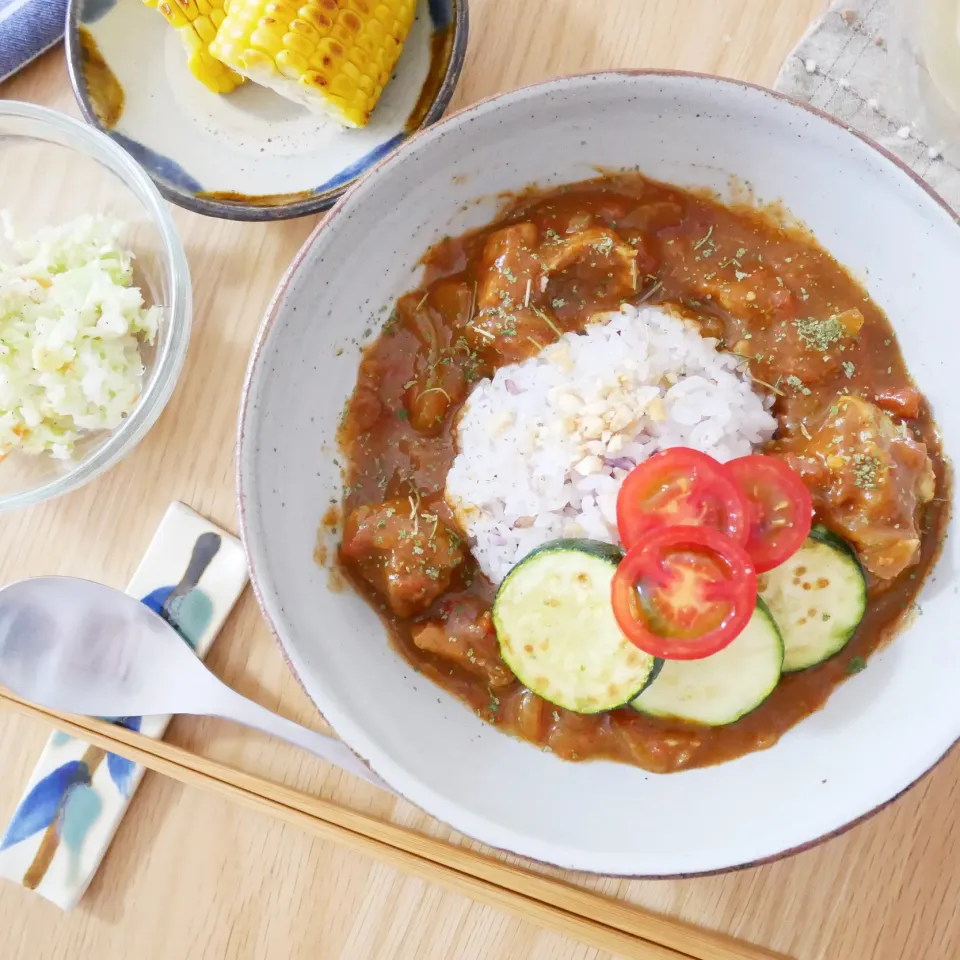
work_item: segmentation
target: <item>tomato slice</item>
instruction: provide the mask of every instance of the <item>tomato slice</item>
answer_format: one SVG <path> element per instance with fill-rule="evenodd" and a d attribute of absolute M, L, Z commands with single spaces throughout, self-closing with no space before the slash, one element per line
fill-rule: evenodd
<path fill-rule="evenodd" d="M 737 484 L 725 473 L 722 465 L 711 457 L 691 448 L 677 447 L 658 452 L 636 467 L 623 481 L 617 500 L 617 524 L 620 537 L 627 550 L 639 544 L 651 530 L 668 526 L 687 525 L 714 528 L 742 545 L 746 543 L 748 532 L 747 504 Z"/>
<path fill-rule="evenodd" d="M 745 548 L 752 560 L 757 573 L 767 572 L 789 559 L 801 546 L 810 533 L 813 513 L 812 500 L 809 491 L 795 471 L 779 458 L 762 455 L 751 455 L 728 462 L 724 468 L 743 493 L 747 502 L 748 536 Z"/>
<path fill-rule="evenodd" d="M 612 585 L 613 610 L 620 629 L 636 646 L 651 655 L 667 659 L 692 660 L 710 656 L 730 644 L 746 626 L 756 606 L 757 580 L 753 566 L 744 548 L 716 529 L 684 525 L 654 529 L 642 543 L 630 550 L 618 566 Z"/>

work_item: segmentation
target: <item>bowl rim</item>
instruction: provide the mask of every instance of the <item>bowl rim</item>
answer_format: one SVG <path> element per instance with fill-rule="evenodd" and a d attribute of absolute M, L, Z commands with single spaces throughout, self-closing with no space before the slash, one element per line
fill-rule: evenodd
<path fill-rule="evenodd" d="M 251 542 L 245 489 L 246 429 L 254 378 L 258 375 L 267 338 L 278 320 L 280 303 L 317 239 L 346 210 L 346 202 L 340 204 L 311 231 L 284 274 L 267 308 L 251 352 L 242 390 L 235 447 L 235 480 L 239 533 L 248 564 L 250 584 L 265 623 L 282 656 L 301 688 L 324 720 L 329 723 L 297 669 L 282 637 L 267 608 L 261 586 L 255 549 Z M 461 121 L 472 112 L 496 100 L 555 84 L 559 81 L 600 80 L 613 77 L 686 78 L 753 90 L 799 108 L 848 132 L 910 177 L 960 228 L 960 216 L 929 184 L 904 162 L 858 129 L 809 103 L 757 83 L 696 71 L 650 68 L 624 68 L 564 74 L 496 93 L 476 101 L 445 117 L 438 128 Z M 572 866 L 535 858 L 485 839 L 479 841 L 497 850 L 532 861 L 583 873 L 649 880 L 714 876 L 775 862 L 813 848 L 843 834 L 892 805 L 933 772 L 960 744 L 960 731 L 957 737 L 931 765 L 895 794 L 835 829 L 765 856 L 720 867 L 684 872 L 650 873 L 611 873 L 580 865 Z M 343 201 L 347 200 L 387 165 L 412 146 L 425 131 L 418 132 L 368 170 L 344 194 Z M 345 744 L 370 768 L 375 769 L 347 740 Z M 433 811 L 424 812 L 453 829 L 458 830 Z M 400 793 L 409 802 L 421 809 L 417 803 Z M 330 723 L 332 732 L 339 737 L 335 727 Z"/>
<path fill-rule="evenodd" d="M 275 206 L 267 206 L 202 198 L 174 188 L 147 169 L 147 174 L 165 199 L 194 213 L 220 219 L 250 222 L 264 222 L 297 218 L 326 211 L 335 205 L 357 182 L 382 161 L 378 161 L 350 181 L 303 200 Z M 451 0 L 453 7 L 453 40 L 449 63 L 435 98 L 419 124 L 400 145 L 407 142 L 440 119 L 449 105 L 460 79 L 466 56 L 469 32 L 468 0 Z M 85 0 L 68 0 L 64 42 L 69 79 L 76 102 L 86 122 L 109 137 L 111 132 L 102 125 L 97 116 L 83 80 L 82 46 L 80 42 L 81 12 Z"/>
<path fill-rule="evenodd" d="M 155 373 L 139 398 L 132 412 L 112 431 L 101 447 L 66 473 L 29 490 L 0 497 L 0 512 L 39 503 L 77 489 L 114 465 L 142 440 L 160 415 L 175 389 L 187 352 L 192 322 L 192 286 L 186 254 L 168 209 L 152 180 L 128 153 L 101 131 L 55 110 L 22 101 L 4 100 L 0 102 L 0 118 L 18 118 L 37 122 L 61 133 L 70 144 L 52 143 L 78 153 L 83 153 L 109 170 L 137 199 L 160 234 L 166 267 L 170 280 L 169 327 L 165 343 L 156 356 Z"/>

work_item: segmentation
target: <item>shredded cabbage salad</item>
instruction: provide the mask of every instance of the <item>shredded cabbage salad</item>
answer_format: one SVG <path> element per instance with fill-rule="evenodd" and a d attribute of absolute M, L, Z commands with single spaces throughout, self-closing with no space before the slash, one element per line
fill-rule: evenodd
<path fill-rule="evenodd" d="M 133 408 L 141 393 L 144 367 L 140 351 L 141 342 L 153 343 L 161 309 L 145 306 L 141 291 L 133 285 L 132 254 L 119 243 L 125 224 L 111 217 L 88 215 L 59 226 L 42 228 L 30 237 L 19 237 L 4 214 L 3 232 L 16 262 L 0 262 L 0 459 L 16 448 L 30 454 L 48 453 L 57 459 L 69 459 L 79 438 L 88 432 L 114 429 Z"/>

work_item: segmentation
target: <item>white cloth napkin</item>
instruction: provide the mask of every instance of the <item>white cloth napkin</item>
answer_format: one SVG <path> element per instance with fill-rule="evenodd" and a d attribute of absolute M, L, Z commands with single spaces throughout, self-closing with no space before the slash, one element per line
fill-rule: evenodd
<path fill-rule="evenodd" d="M 826 14 L 814 23 L 782 66 L 775 88 L 825 111 L 881 144 L 920 175 L 956 210 L 960 210 L 960 157 L 956 148 L 924 136 L 920 106 L 915 98 L 916 72 L 922 69 L 908 50 L 894 0 L 836 0 Z"/>

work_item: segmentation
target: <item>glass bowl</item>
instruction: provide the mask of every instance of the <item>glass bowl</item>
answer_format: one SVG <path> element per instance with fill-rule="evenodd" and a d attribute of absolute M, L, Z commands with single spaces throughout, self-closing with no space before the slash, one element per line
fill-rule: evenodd
<path fill-rule="evenodd" d="M 0 207 L 11 217 L 19 232 L 27 233 L 47 225 L 59 225 L 83 214 L 108 214 L 126 223 L 122 243 L 134 252 L 134 283 L 140 288 L 147 304 L 161 307 L 156 343 L 140 347 L 145 369 L 142 393 L 133 409 L 115 430 L 89 433 L 77 445 L 71 460 L 58 460 L 47 454 L 31 455 L 14 450 L 0 464 L 0 511 L 35 504 L 75 490 L 121 460 L 137 445 L 157 419 L 173 392 L 186 355 L 192 318 L 191 284 L 186 256 L 167 207 L 151 180 L 124 150 L 100 132 L 53 110 L 14 101 L 0 101 Z"/>

